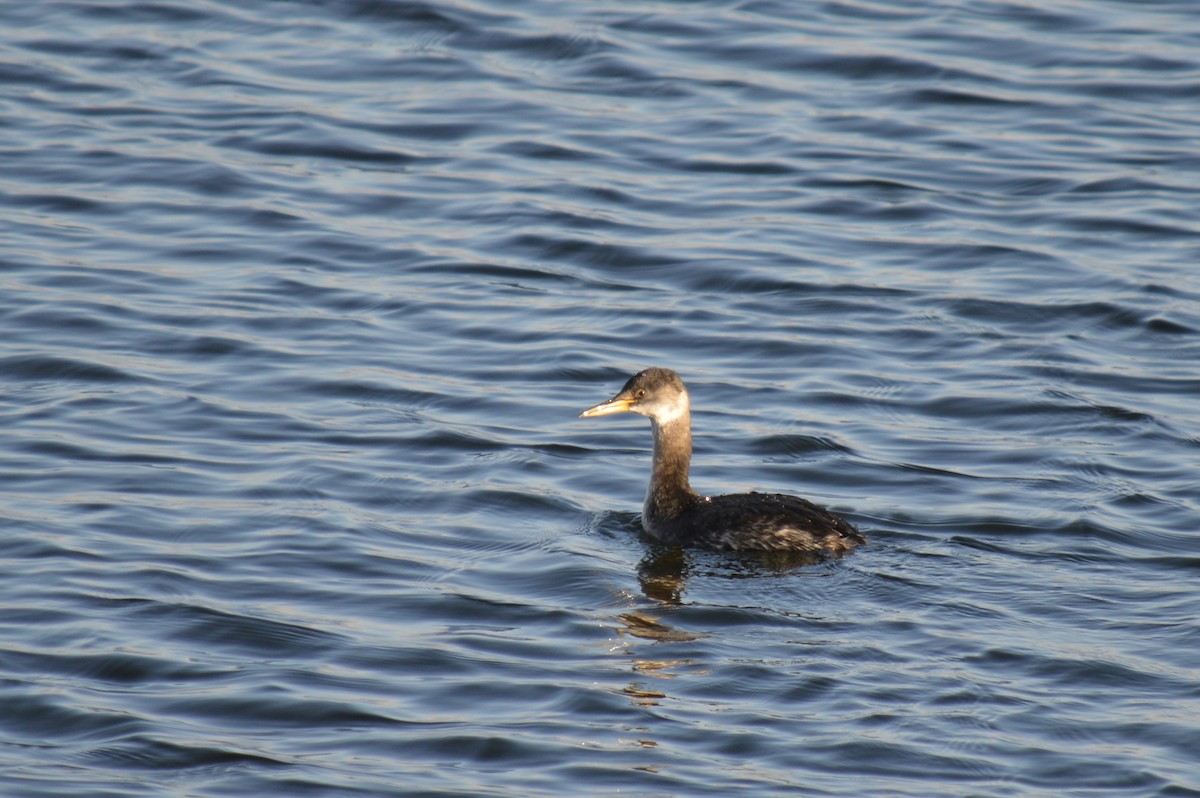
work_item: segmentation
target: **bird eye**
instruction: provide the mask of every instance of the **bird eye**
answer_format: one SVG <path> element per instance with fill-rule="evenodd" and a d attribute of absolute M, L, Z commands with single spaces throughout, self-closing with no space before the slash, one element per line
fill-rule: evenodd
<path fill-rule="evenodd" d="M 636 392 L 635 399 L 639 401 L 644 398 L 645 394 L 645 389 L 641 389 Z"/>

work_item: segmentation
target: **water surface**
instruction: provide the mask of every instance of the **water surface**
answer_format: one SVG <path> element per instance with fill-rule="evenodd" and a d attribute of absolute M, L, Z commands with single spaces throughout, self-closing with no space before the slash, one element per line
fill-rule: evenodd
<path fill-rule="evenodd" d="M 1200 31 L 1191 2 L 465 3 L 45 2 L 0 8 L 0 204 L 0 792 L 7 796 L 1200 795 L 1200 561 L 1197 550 L 1200 365 Z M 692 480 L 705 493 L 757 489 L 801 494 L 846 514 L 872 541 L 847 559 L 806 565 L 656 548 L 637 534 L 651 438 L 642 418 L 576 419 L 648 364 L 675 367 L 691 387 L 697 448 Z"/>

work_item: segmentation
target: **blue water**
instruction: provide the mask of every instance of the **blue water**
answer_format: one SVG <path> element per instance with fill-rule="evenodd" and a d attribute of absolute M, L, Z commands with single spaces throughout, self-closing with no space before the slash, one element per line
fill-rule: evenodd
<path fill-rule="evenodd" d="M 117 2 L 46 0 L 0 6 L 0 796 L 32 796 L 1102 796 L 1200 796 L 1200 24 L 1194 1 L 840 0 L 829 2 Z M 847 515 L 871 542 L 842 560 L 806 565 L 656 548 L 638 535 L 651 438 L 644 418 L 576 419 L 648 364 L 675 367 L 693 393 L 697 489 L 709 493 L 756 489 L 800 494 Z"/>

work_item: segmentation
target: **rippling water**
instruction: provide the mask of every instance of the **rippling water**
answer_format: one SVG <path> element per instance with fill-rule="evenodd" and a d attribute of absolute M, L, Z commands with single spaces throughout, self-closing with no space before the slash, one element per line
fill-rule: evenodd
<path fill-rule="evenodd" d="M 759 795 L 1200 795 L 1200 556 L 1197 551 L 1200 480 L 1200 30 L 1193 2 L 628 2 L 43 2 L 0 5 L 0 525 L 0 793 L 6 796 Z M 696 413 L 696 487 L 708 493 L 758 488 L 802 494 L 848 515 L 872 540 L 846 559 L 808 566 L 655 548 L 637 535 L 650 438 L 643 419 L 575 419 L 645 365 L 672 365 L 688 380 Z"/>

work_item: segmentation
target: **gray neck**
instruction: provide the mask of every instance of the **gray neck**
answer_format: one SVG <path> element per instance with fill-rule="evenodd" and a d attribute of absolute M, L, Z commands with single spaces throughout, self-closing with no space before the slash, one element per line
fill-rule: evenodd
<path fill-rule="evenodd" d="M 692 451 L 692 443 L 689 417 L 685 414 L 663 423 L 651 418 L 654 440 L 653 468 L 644 508 L 644 515 L 651 519 L 663 517 L 672 517 L 695 501 L 696 495 L 689 484 L 689 470 Z"/>

